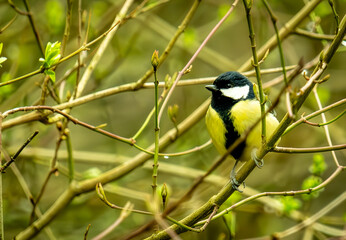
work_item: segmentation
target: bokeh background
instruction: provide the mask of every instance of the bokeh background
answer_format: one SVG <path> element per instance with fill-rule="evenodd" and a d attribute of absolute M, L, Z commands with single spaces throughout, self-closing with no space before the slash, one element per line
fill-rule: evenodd
<path fill-rule="evenodd" d="M 185 16 L 193 1 L 171 0 L 163 3 L 125 22 L 118 30 L 93 73 L 84 94 L 90 93 L 127 83 L 136 82 L 151 66 L 150 60 L 154 50 L 162 52 Z M 154 88 L 147 88 L 120 93 L 73 108 L 70 115 L 95 126 L 106 123 L 105 129 L 120 136 L 131 137 L 137 132 L 154 105 Z M 214 77 L 223 72 L 238 69 L 251 55 L 248 27 L 241 1 L 233 13 L 214 35 L 193 64 L 192 71 L 182 79 Z M 10 154 L 14 153 L 33 131 L 40 130 L 39 134 L 22 153 L 15 164 L 34 197 L 39 193 L 49 169 L 59 134 L 54 124 L 48 125 L 37 121 L 5 129 L 2 133 L 3 149 Z M 0 29 L 16 16 L 14 22 L 0 34 L 0 40 L 3 44 L 2 56 L 7 58 L 0 69 L 1 83 L 40 68 L 38 59 L 42 57 L 27 16 L 18 14 L 7 2 L 2 0 L 0 4 Z M 69 127 L 73 150 L 77 180 L 92 178 L 134 157 L 140 151 L 130 146 L 71 123 Z M 204 233 L 184 233 L 182 239 L 229 239 L 229 227 L 234 219 L 237 239 L 265 236 L 282 231 L 298 223 L 279 212 L 264 200 L 250 203 L 239 208 L 227 219 L 213 221 Z M 119 217 L 120 211 L 111 209 L 100 201 L 94 191 L 77 197 L 49 226 L 51 233 L 42 232 L 34 239 L 81 239 L 89 223 L 89 239 L 101 232 Z M 264 168 L 255 170 L 246 181 L 248 191 L 288 191 L 301 189 L 303 181 L 310 175 L 309 168 L 316 154 L 286 154 L 272 153 L 267 156 Z M 158 71 L 158 79 L 162 82 L 167 74 L 172 75 L 183 68 L 205 37 L 230 7 L 231 2 L 224 0 L 202 1 L 192 20 Z M 169 187 L 171 201 L 182 195 L 191 185 L 200 172 L 205 172 L 219 155 L 212 145 L 188 155 L 160 159 L 158 182 L 160 186 L 165 182 Z M 105 188 L 109 200 L 122 207 L 129 200 L 135 204 L 135 208 L 147 210 L 147 202 L 152 190 L 152 160 L 122 178 L 109 184 Z M 32 205 L 25 195 L 15 173 L 10 168 L 2 176 L 3 186 L 5 238 L 10 239 L 28 226 Z M 28 1 L 39 34 L 44 47 L 48 42 L 61 41 L 64 33 L 67 2 L 62 0 Z M 83 19 L 82 39 L 85 38 L 89 15 L 88 41 L 93 40 L 108 29 L 124 1 L 82 1 Z M 0 88 L 0 111 L 5 111 L 16 107 L 33 105 L 41 96 L 41 86 L 44 76 L 41 74 Z M 341 46 L 328 67 L 326 74 L 330 74 L 330 79 L 317 88 L 324 107 L 345 98 L 346 89 L 345 46 Z M 229 160 L 224 168 L 217 170 L 210 179 L 199 187 L 191 200 L 183 204 L 172 216 L 179 220 L 204 203 L 226 183 L 233 162 Z M 301 58 L 305 63 L 318 56 L 326 42 L 293 34 L 282 43 L 287 66 L 297 64 Z M 169 103 L 179 105 L 177 123 L 181 122 L 208 98 L 210 94 L 201 83 L 196 85 L 177 87 Z M 307 216 L 314 214 L 344 192 L 346 178 L 343 172 L 329 184 L 316 198 L 308 200 L 297 197 L 298 210 Z M 282 138 L 279 146 L 300 147 L 315 147 L 328 145 L 323 128 L 301 125 Z M 51 178 L 39 206 L 44 213 L 68 186 L 66 155 L 66 144 L 62 143 L 58 156 L 59 174 Z M 336 26 L 334 16 L 327 1 L 322 1 L 315 11 L 300 24 L 299 28 L 312 32 L 317 21 L 325 34 L 334 34 Z M 183 151 L 204 144 L 209 138 L 203 119 L 164 151 L 170 153 Z M 257 45 L 261 47 L 274 33 L 272 23 L 261 1 L 255 1 L 252 13 L 254 19 Z M 269 1 L 281 27 L 305 5 L 304 1 Z M 114 231 L 106 239 L 120 239 L 152 218 L 148 216 L 133 213 Z M 345 228 L 345 204 L 336 207 L 319 221 L 340 229 Z M 78 1 L 73 1 L 71 28 L 66 54 L 78 49 Z M 346 140 L 344 116 L 329 126 L 333 144 L 344 144 Z M 146 148 L 154 141 L 153 119 L 136 142 Z M 76 57 L 57 66 L 56 72 L 57 81 L 76 65 Z M 321 177 L 325 179 L 336 169 L 330 151 L 316 156 L 324 159 L 328 167 Z M 274 48 L 260 68 L 280 67 L 279 54 Z M 61 98 L 65 99 L 75 86 L 76 76 L 75 72 L 65 80 Z M 310 113 L 318 109 L 315 98 L 310 96 L 298 115 Z M 175 126 L 165 113 L 161 122 L 161 136 Z M 346 0 L 335 0 L 335 7 L 341 19 L 345 14 Z M 330 120 L 344 110 L 344 104 L 326 113 L 326 117 Z M 95 43 L 86 54 L 85 65 L 89 63 L 100 43 Z M 279 84 L 268 89 L 270 99 L 274 99 L 283 85 Z M 278 120 L 286 114 L 285 103 L 281 102 L 276 109 Z M 335 152 L 341 164 L 345 165 L 346 151 Z M 300 75 L 294 83 L 294 88 L 304 85 L 305 79 Z M 263 75 L 263 81 L 268 82 L 282 73 Z M 307 233 L 300 231 L 286 239 L 300 239 Z M 15 0 L 14 5 L 25 12 L 24 2 Z M 250 193 L 246 191 L 243 195 L 237 193 L 232 202 Z M 46 105 L 55 105 L 55 101 L 48 97 Z M 140 2 L 136 0 L 130 9 L 134 9 Z M 153 232 L 151 231 L 136 238 L 141 239 Z M 321 122 L 320 116 L 311 121 Z M 159 1 L 149 1 L 149 5 Z M 153 82 L 152 76 L 147 82 Z"/>

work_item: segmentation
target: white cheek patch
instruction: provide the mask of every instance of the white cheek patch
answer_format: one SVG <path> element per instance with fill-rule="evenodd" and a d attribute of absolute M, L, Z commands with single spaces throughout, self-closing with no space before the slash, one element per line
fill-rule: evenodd
<path fill-rule="evenodd" d="M 224 96 L 234 99 L 234 100 L 238 100 L 242 98 L 246 98 L 248 96 L 249 90 L 249 86 L 247 85 L 240 87 L 235 87 L 226 89 L 222 89 L 220 90 Z"/>

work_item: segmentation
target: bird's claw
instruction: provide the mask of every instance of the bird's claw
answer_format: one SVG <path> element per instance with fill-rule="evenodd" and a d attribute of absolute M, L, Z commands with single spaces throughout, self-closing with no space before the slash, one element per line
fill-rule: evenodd
<path fill-rule="evenodd" d="M 237 191 L 241 193 L 243 192 L 243 191 L 239 189 L 240 184 L 236 179 L 234 176 L 230 178 L 232 179 L 231 180 L 232 188 Z"/>
<path fill-rule="evenodd" d="M 252 160 L 253 160 L 258 168 L 262 168 L 264 164 L 263 159 L 258 158 L 256 154 L 257 150 L 256 148 L 252 150 L 251 155 Z"/>
<path fill-rule="evenodd" d="M 241 193 L 243 192 L 243 191 L 239 189 L 240 183 L 236 180 L 234 171 L 232 170 L 231 174 L 230 179 L 232 186 L 233 189 Z M 241 182 L 243 183 L 243 187 L 245 188 L 246 186 L 245 182 Z"/>

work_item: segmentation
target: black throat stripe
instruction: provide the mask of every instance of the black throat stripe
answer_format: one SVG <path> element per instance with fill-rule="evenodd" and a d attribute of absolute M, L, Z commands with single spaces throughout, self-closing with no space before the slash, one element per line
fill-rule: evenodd
<path fill-rule="evenodd" d="M 211 105 L 213 109 L 217 112 L 222 119 L 225 127 L 226 128 L 225 139 L 226 139 L 225 148 L 227 149 L 240 137 L 239 133 L 235 130 L 234 126 L 230 118 L 230 111 L 232 108 L 234 104 L 238 102 L 232 99 L 219 96 L 213 99 L 212 100 Z M 242 154 L 244 150 L 246 145 L 244 141 L 236 147 L 230 154 L 236 159 L 239 159 Z M 216 102 L 221 100 L 223 104 L 217 104 Z"/>

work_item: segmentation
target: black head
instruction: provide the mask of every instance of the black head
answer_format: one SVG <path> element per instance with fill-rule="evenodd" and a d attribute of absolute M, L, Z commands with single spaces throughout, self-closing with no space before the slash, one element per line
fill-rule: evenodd
<path fill-rule="evenodd" d="M 247 99 L 254 99 L 255 97 L 253 89 L 253 85 L 246 77 L 239 73 L 234 71 L 229 71 L 231 72 L 226 72 L 222 74 L 214 81 L 212 85 L 207 85 L 206 88 L 212 92 L 212 104 L 222 105 L 226 105 L 229 107 L 239 101 Z"/>

